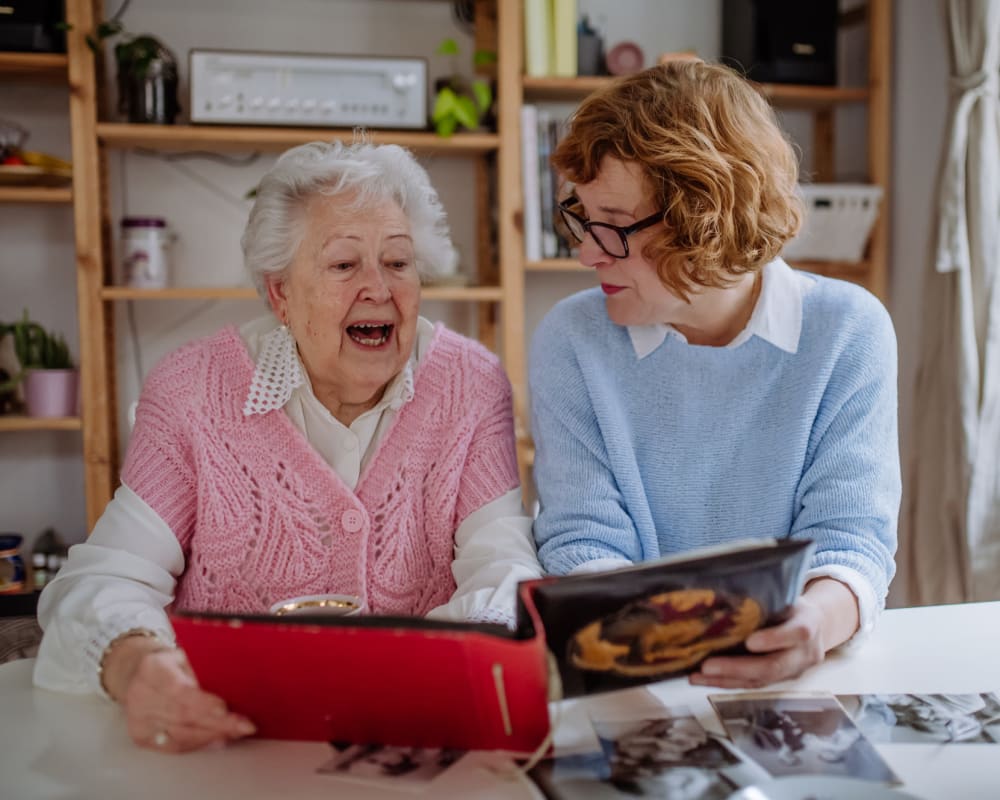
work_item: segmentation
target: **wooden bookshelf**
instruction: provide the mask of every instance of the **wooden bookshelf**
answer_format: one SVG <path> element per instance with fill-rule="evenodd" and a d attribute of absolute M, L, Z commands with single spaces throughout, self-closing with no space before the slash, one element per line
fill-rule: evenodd
<path fill-rule="evenodd" d="M 48 82 L 66 82 L 68 73 L 68 58 L 66 54 L 40 53 L 0 52 L 0 77 L 5 79 L 26 80 Z"/>
<path fill-rule="evenodd" d="M 47 204 L 67 204 L 72 202 L 73 197 L 71 187 L 11 186 L 0 186 L 0 203 Z"/>
<path fill-rule="evenodd" d="M 352 139 L 355 133 L 350 129 L 311 127 L 273 127 L 194 125 L 161 125 L 102 122 L 95 127 L 100 144 L 119 149 L 146 148 L 162 151 L 207 150 L 215 152 L 256 150 L 265 151 L 281 151 L 307 142 L 337 138 Z M 499 137 L 492 133 L 461 133 L 445 138 L 431 132 L 417 131 L 392 131 L 370 130 L 366 134 L 371 142 L 377 144 L 394 143 L 422 153 L 429 153 L 478 155 L 495 151 L 499 145 Z"/>
<path fill-rule="evenodd" d="M 29 431 L 43 431 L 47 430 L 60 431 L 80 430 L 82 426 L 80 418 L 76 417 L 45 418 L 41 417 L 30 417 L 19 415 L 0 415 L 0 432 Z"/>
<path fill-rule="evenodd" d="M 540 272 L 591 272 L 594 268 L 585 266 L 575 259 L 569 258 L 558 258 L 556 259 L 546 259 L 539 261 L 533 261 L 525 262 L 524 267 L 525 271 Z"/>
<path fill-rule="evenodd" d="M 132 300 L 137 301 L 219 300 L 261 300 L 254 287 L 192 287 L 138 288 L 123 286 L 112 286 L 102 289 L 101 294 L 102 299 L 112 301 Z M 502 298 L 502 290 L 496 286 L 460 286 L 426 285 L 421 289 L 421 297 L 424 301 L 495 302 Z"/>
<path fill-rule="evenodd" d="M 811 86 L 790 84 L 756 84 L 758 90 L 776 107 L 788 109 L 822 109 L 839 105 L 868 102 L 870 94 L 868 87 Z M 522 81 L 525 98 L 533 100 L 564 101 L 578 101 L 595 91 L 610 85 L 618 78 L 606 76 L 587 76 L 571 78 L 534 77 L 524 76 Z"/>

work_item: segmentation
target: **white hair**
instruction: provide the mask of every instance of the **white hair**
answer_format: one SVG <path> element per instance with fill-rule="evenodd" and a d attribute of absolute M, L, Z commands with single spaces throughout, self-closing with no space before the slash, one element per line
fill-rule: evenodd
<path fill-rule="evenodd" d="M 354 194 L 352 206 L 363 208 L 390 199 L 398 204 L 410 222 L 417 270 L 423 279 L 453 272 L 457 261 L 457 255 L 451 241 L 445 211 L 427 173 L 410 152 L 397 145 L 377 145 L 361 142 L 346 145 L 340 142 L 312 142 L 295 147 L 282 154 L 271 170 L 264 175 L 257 188 L 256 197 L 241 241 L 245 266 L 259 294 L 267 301 L 266 274 L 283 272 L 290 264 L 303 236 L 303 213 L 306 202 L 314 195 Z"/>

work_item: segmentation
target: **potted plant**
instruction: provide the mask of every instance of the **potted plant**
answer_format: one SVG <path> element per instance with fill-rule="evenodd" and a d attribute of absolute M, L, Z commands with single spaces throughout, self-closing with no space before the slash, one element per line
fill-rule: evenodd
<path fill-rule="evenodd" d="M 95 55 L 101 54 L 105 40 L 118 39 L 113 48 L 117 69 L 118 109 L 132 123 L 173 124 L 180 109 L 178 98 L 178 70 L 176 57 L 162 42 L 148 34 L 134 35 L 126 31 L 121 18 L 130 3 L 126 0 L 112 17 L 99 23 L 95 31 L 86 35 L 86 42 Z M 65 24 L 64 29 L 68 30 L 72 27 Z"/>
<path fill-rule="evenodd" d="M 431 119 L 438 136 L 449 137 L 460 127 L 469 130 L 475 130 L 492 123 L 494 92 L 489 79 L 477 78 L 469 81 L 457 72 L 458 43 L 449 37 L 440 44 L 436 54 L 452 56 L 453 64 L 452 75 L 435 81 L 435 96 Z M 477 68 L 495 63 L 496 55 L 489 50 L 477 50 L 472 59 Z"/>
<path fill-rule="evenodd" d="M 26 308 L 23 318 L 16 322 L 0 327 L 0 338 L 9 333 L 13 336 L 15 354 L 20 365 L 20 372 L 8 382 L 7 388 L 23 382 L 23 392 L 27 415 L 35 417 L 58 417 L 75 416 L 77 412 L 78 375 L 63 336 L 48 332 L 44 327 L 30 319 Z M 0 392 L 6 387 L 0 386 Z"/>

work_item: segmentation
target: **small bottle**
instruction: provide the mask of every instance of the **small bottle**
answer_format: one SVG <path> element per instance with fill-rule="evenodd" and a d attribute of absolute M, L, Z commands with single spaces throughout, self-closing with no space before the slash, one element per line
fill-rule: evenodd
<path fill-rule="evenodd" d="M 154 217 L 124 217 L 121 223 L 121 251 L 123 280 L 126 285 L 139 288 L 165 288 L 169 282 L 169 268 L 168 249 L 172 238 L 164 218 Z"/>
<path fill-rule="evenodd" d="M 46 567 L 47 557 L 45 553 L 37 552 L 32 553 L 33 580 L 35 589 L 40 591 L 47 583 L 49 578 L 49 574 Z"/>

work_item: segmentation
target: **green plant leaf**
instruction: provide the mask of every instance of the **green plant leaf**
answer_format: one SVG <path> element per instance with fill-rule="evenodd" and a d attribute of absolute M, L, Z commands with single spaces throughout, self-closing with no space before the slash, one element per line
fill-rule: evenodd
<path fill-rule="evenodd" d="M 449 87 L 444 87 L 438 92 L 432 112 L 432 120 L 435 124 L 447 117 L 456 114 L 455 110 L 458 98 L 454 91 Z"/>
<path fill-rule="evenodd" d="M 103 21 L 97 26 L 96 33 L 96 39 L 101 40 L 122 33 L 124 29 L 123 24 L 118 21 Z"/>
<path fill-rule="evenodd" d="M 495 64 L 497 60 L 497 56 L 494 51 L 482 49 L 475 50 L 473 57 L 473 64 L 478 67 Z"/>
<path fill-rule="evenodd" d="M 435 122 L 435 130 L 438 135 L 446 138 L 451 136 L 454 132 L 458 124 L 455 116 L 448 115 Z"/>
<path fill-rule="evenodd" d="M 488 81 L 482 80 L 474 80 L 471 87 L 479 113 L 482 114 L 488 111 L 492 103 L 493 95 Z"/>
<path fill-rule="evenodd" d="M 475 130 L 479 124 L 479 117 L 474 102 L 470 98 L 462 96 L 457 98 L 454 113 L 459 123 L 466 128 L 470 130 Z"/>
<path fill-rule="evenodd" d="M 439 45 L 436 51 L 437 55 L 459 55 L 459 48 L 455 39 L 451 38 L 445 38 Z"/>

